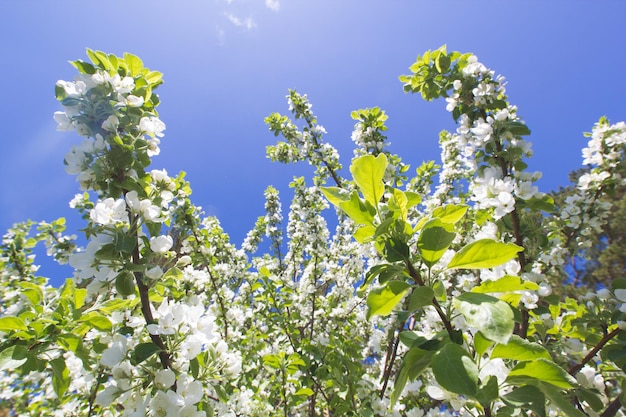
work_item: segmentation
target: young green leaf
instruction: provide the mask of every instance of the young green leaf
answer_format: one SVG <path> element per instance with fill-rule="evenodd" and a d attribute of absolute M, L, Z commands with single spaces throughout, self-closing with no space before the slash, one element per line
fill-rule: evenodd
<path fill-rule="evenodd" d="M 442 207 L 438 207 L 433 210 L 432 217 L 440 220 L 445 223 L 455 224 L 463 218 L 468 209 L 468 206 L 462 205 L 449 204 Z"/>
<path fill-rule="evenodd" d="M 514 258 L 524 248 L 512 243 L 504 243 L 498 242 L 492 239 L 480 239 L 465 246 L 456 253 L 447 266 L 448 269 L 472 269 L 489 268 L 501 265 Z"/>
<path fill-rule="evenodd" d="M 396 306 L 402 299 L 410 288 L 409 284 L 403 281 L 394 280 L 386 283 L 386 285 L 372 289 L 368 295 L 367 300 L 368 311 L 367 316 L 368 319 L 375 315 L 385 316 L 390 314 Z"/>
<path fill-rule="evenodd" d="M 52 383 L 53 389 L 58 398 L 62 399 L 70 384 L 69 370 L 66 365 L 64 358 L 60 357 L 50 361 L 53 370 L 52 379 Z"/>
<path fill-rule="evenodd" d="M 540 382 L 552 385 L 559 388 L 566 389 L 573 388 L 576 384 L 576 380 L 563 369 L 551 360 L 540 358 L 529 361 L 523 361 L 517 364 L 508 374 L 507 380 L 514 384 L 536 384 Z"/>
<path fill-rule="evenodd" d="M 361 200 L 356 191 L 350 194 L 350 199 L 340 203 L 339 206 L 356 224 L 363 225 L 373 225 L 375 210 L 372 206 Z"/>
<path fill-rule="evenodd" d="M 131 356 L 132 360 L 135 365 L 139 364 L 146 360 L 151 356 L 160 351 L 160 348 L 155 344 L 151 342 L 147 342 L 145 343 L 141 343 L 136 346 Z"/>
<path fill-rule="evenodd" d="M 385 155 L 381 153 L 376 157 L 369 155 L 365 155 L 355 159 L 350 166 L 350 172 L 352 173 L 354 180 L 367 202 L 376 207 L 381 198 L 384 193 L 384 184 L 383 179 L 387 165 L 387 159 Z"/>
<path fill-rule="evenodd" d="M 539 285 L 530 281 L 523 281 L 520 277 L 507 275 L 494 281 L 489 280 L 483 281 L 480 285 L 473 288 L 471 292 L 482 293 L 503 293 L 507 292 L 529 290 L 531 291 L 539 289 Z"/>
<path fill-rule="evenodd" d="M 462 314 L 469 325 L 478 328 L 484 337 L 488 339 L 502 344 L 506 344 L 513 333 L 514 325 L 514 318 L 513 311 L 507 303 L 494 297 L 485 294 L 473 293 L 464 293 L 457 297 L 453 302 L 454 307 Z"/>
<path fill-rule="evenodd" d="M 453 230 L 453 225 L 448 223 L 444 223 L 439 219 L 431 219 L 423 226 L 417 242 L 418 247 L 423 260 L 429 268 L 439 261 L 449 247 L 456 235 Z"/>
<path fill-rule="evenodd" d="M 349 200 L 349 197 L 345 191 L 345 190 L 339 187 L 319 187 L 324 195 L 329 201 L 329 202 L 338 207 L 339 207 L 342 202 Z"/>
<path fill-rule="evenodd" d="M 28 329 L 24 322 L 21 318 L 12 316 L 6 316 L 4 317 L 0 317 L 0 331 L 6 332 L 15 331 L 27 331 Z"/>
<path fill-rule="evenodd" d="M 531 342 L 516 335 L 512 335 L 507 344 L 499 344 L 492 350 L 491 358 L 495 358 L 510 359 L 524 361 L 532 360 L 540 358 L 551 360 L 551 357 L 548 351 L 542 346 L 536 343 Z"/>
<path fill-rule="evenodd" d="M 413 312 L 425 306 L 432 304 L 433 299 L 435 294 L 432 288 L 425 286 L 421 286 L 414 289 L 410 297 L 409 306 L 409 311 Z"/>
<path fill-rule="evenodd" d="M 452 343 L 447 343 L 444 347 L 435 354 L 432 359 L 432 371 L 438 383 L 445 389 L 452 392 L 473 397 L 476 395 L 478 386 L 478 368 L 468 352 L 459 345 Z"/>
<path fill-rule="evenodd" d="M 504 403 L 514 408 L 520 408 L 534 411 L 540 417 L 546 417 L 545 402 L 545 396 L 537 387 L 530 385 L 526 385 L 521 387 L 513 389 L 511 392 L 500 398 L 504 401 Z"/>
<path fill-rule="evenodd" d="M 391 405 L 393 406 L 401 394 L 408 381 L 413 380 L 425 369 L 429 366 L 435 351 L 429 351 L 414 347 L 409 350 L 405 355 L 403 359 L 395 381 L 393 390 L 391 396 Z"/>
<path fill-rule="evenodd" d="M 538 385 L 541 390 L 545 395 L 549 399 L 553 405 L 555 405 L 569 417 L 586 417 L 587 415 L 574 406 L 570 398 L 564 395 L 562 391 L 556 388 L 551 384 L 540 381 Z"/>

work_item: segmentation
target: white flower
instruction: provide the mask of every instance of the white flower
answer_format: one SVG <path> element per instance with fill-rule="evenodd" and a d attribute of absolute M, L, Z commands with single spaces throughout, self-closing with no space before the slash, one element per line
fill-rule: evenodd
<path fill-rule="evenodd" d="M 144 99 L 145 98 L 132 95 L 128 95 L 126 98 L 126 104 L 131 107 L 141 107 L 144 103 Z"/>
<path fill-rule="evenodd" d="M 112 343 L 109 348 L 105 349 L 102 354 L 100 362 L 103 366 L 112 367 L 120 363 L 125 357 L 127 349 L 126 340 L 123 336 L 119 335 L 115 335 Z"/>
<path fill-rule="evenodd" d="M 617 289 L 615 290 L 614 291 L 615 296 L 619 301 L 623 302 L 626 302 L 626 289 Z"/>
<path fill-rule="evenodd" d="M 159 391 L 157 393 L 150 401 L 150 408 L 155 416 L 178 416 L 180 408 L 184 405 L 183 399 L 173 391 L 169 390 L 167 392 Z"/>
<path fill-rule="evenodd" d="M 150 238 L 150 247 L 153 252 L 160 253 L 165 253 L 171 248 L 173 244 L 173 240 L 171 236 L 165 235 Z"/>
<path fill-rule="evenodd" d="M 134 87 L 134 81 L 132 77 L 127 76 L 122 79 L 119 74 L 115 74 L 110 80 L 111 85 L 116 92 L 120 94 L 127 94 L 131 92 Z"/>
<path fill-rule="evenodd" d="M 162 275 L 163 277 L 163 271 L 161 267 L 157 265 L 157 266 L 154 267 L 146 271 L 145 276 L 151 279 L 159 279 Z"/>
<path fill-rule="evenodd" d="M 485 381 L 488 376 L 494 376 L 498 379 L 498 384 L 502 384 L 505 380 L 508 374 L 509 370 L 502 359 L 496 358 L 497 359 L 492 359 L 485 363 L 481 368 L 479 374 L 479 380 Z"/>
<path fill-rule="evenodd" d="M 68 131 L 73 130 L 73 126 L 72 121 L 65 112 L 57 111 L 54 114 L 54 118 L 57 123 L 57 127 L 56 130 L 59 131 Z"/>
<path fill-rule="evenodd" d="M 552 289 L 550 285 L 548 283 L 542 282 L 543 283 L 539 284 L 538 295 L 542 297 L 545 297 L 550 295 L 551 293 L 552 295 Z"/>
<path fill-rule="evenodd" d="M 522 295 L 521 300 L 525 307 L 526 308 L 530 310 L 537 308 L 537 304 L 538 298 L 537 294 L 528 291 L 524 291 Z"/>
<path fill-rule="evenodd" d="M 200 382 L 194 380 L 187 375 L 181 375 L 178 381 L 177 388 L 177 394 L 182 397 L 185 405 L 193 405 L 197 403 L 201 400 L 203 396 L 203 392 L 202 385 Z"/>
<path fill-rule="evenodd" d="M 109 385 L 103 390 L 99 392 L 96 397 L 96 403 L 103 407 L 107 407 L 118 397 L 120 393 L 118 387 L 114 385 Z"/>
<path fill-rule="evenodd" d="M 114 115 L 110 115 L 101 125 L 102 129 L 112 132 L 116 132 L 119 125 L 119 119 Z"/>
<path fill-rule="evenodd" d="M 155 117 L 143 117 L 139 123 L 139 129 L 149 136 L 154 137 L 164 137 L 163 131 L 166 129 L 166 125 L 159 118 Z"/>
<path fill-rule="evenodd" d="M 86 84 L 82 81 L 71 82 L 60 80 L 56 84 L 56 85 L 63 88 L 65 92 L 67 97 L 78 98 L 86 92 L 87 88 Z"/>
<path fill-rule="evenodd" d="M 90 217 L 93 222 L 102 225 L 108 225 L 121 222 L 128 222 L 128 215 L 126 211 L 126 202 L 122 199 L 107 198 L 105 200 L 98 202 L 90 212 Z"/>
<path fill-rule="evenodd" d="M 173 386 L 176 381 L 176 377 L 174 372 L 170 369 L 163 369 L 158 371 L 155 377 L 155 384 L 161 389 L 167 389 Z"/>

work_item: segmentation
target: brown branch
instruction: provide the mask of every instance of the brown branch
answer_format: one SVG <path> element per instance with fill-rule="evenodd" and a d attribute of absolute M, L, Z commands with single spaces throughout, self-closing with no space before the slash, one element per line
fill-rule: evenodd
<path fill-rule="evenodd" d="M 394 334 L 391 339 L 387 350 L 387 354 L 385 362 L 385 369 L 383 375 L 383 385 L 380 392 L 380 399 L 383 399 L 391 374 L 397 353 L 398 347 L 400 342 L 399 337 L 400 333 L 403 329 L 406 323 L 406 319 L 398 325 L 397 330 L 398 335 L 394 335 L 396 331 L 393 331 Z"/>
<path fill-rule="evenodd" d="M 454 339 L 454 330 L 450 321 L 443 310 L 435 297 L 433 297 L 432 301 L 433 305 L 443 324 L 447 332 L 451 339 Z M 421 286 L 425 286 L 425 283 L 415 268 L 409 260 L 406 263 L 409 274 L 413 280 Z"/>
<path fill-rule="evenodd" d="M 613 400 L 602 414 L 600 414 L 600 417 L 614 417 L 621 408 L 623 406 L 622 405 L 620 400 L 619 397 L 614 400 Z"/>
<path fill-rule="evenodd" d="M 580 363 L 573 366 L 568 370 L 568 373 L 573 376 L 575 374 L 581 369 L 613 338 L 619 334 L 621 330 L 619 328 L 615 328 L 614 330 L 604 336 L 592 350 L 584 357 Z"/>

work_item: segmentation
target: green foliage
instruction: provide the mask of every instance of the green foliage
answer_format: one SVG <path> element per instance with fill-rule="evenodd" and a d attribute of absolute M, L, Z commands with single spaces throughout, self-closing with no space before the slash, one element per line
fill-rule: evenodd
<path fill-rule="evenodd" d="M 445 46 L 418 57 L 409 74 L 400 77 L 405 89 L 430 101 L 443 96 L 460 130 L 441 133 L 442 163 L 424 162 L 409 179 L 409 166 L 386 150 L 387 115 L 377 107 L 353 111 L 357 149 L 349 169 L 352 178 L 342 178 L 338 152 L 322 139 L 325 133 L 305 95 L 289 91 L 290 117 L 273 112 L 265 121 L 279 141 L 266 149 L 268 158 L 285 163 L 306 161 L 315 168 L 311 187 L 303 176 L 292 181 L 293 200 L 285 223 L 279 193 L 272 185 L 266 189 L 265 215 L 259 217 L 241 249 L 232 244 L 215 217 L 207 217 L 190 201 L 191 188 L 182 174 L 171 178 L 164 171 L 148 170 L 164 128 L 155 109 L 160 100 L 154 91 L 163 81 L 161 73 L 147 69 L 139 57 L 127 53 L 120 57 L 87 49 L 88 62 L 73 61 L 80 75 L 75 82 L 58 82 L 54 93 L 65 109 L 59 123 L 89 138 L 64 161 L 86 191 L 71 202 L 85 221 L 86 248 L 77 249 L 74 237 L 64 236 L 65 221 L 18 224 L 7 233 L 0 246 L 0 366 L 4 404 L 20 415 L 123 415 L 358 416 L 434 414 L 483 416 L 616 414 L 624 395 L 626 356 L 625 311 L 626 279 L 601 280 L 607 288 L 578 299 L 551 294 L 551 283 L 564 280 L 564 259 L 578 257 L 589 263 L 585 280 L 601 269 L 619 274 L 620 223 L 604 225 L 612 206 L 621 217 L 622 178 L 625 126 L 600 119 L 585 153 L 592 166 L 578 178 L 578 186 L 551 197 L 533 185 L 538 176 L 526 171 L 530 150 L 523 138 L 531 133 L 507 99 L 502 81 L 470 54 L 447 51 Z M 70 263 L 76 273 L 59 288 L 52 288 L 37 274 L 32 250 L 42 242 L 57 261 Z M 331 235 L 324 214 L 328 201 L 336 208 L 336 231 Z M 263 239 L 269 239 L 269 252 L 254 255 Z"/>

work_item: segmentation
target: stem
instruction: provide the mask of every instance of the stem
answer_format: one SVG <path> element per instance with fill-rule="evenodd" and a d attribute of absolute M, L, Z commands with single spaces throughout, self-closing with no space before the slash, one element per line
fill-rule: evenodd
<path fill-rule="evenodd" d="M 450 321 L 447 317 L 445 313 L 438 302 L 434 296 L 432 300 L 433 305 L 443 324 L 450 338 L 454 340 L 454 330 Z M 409 260 L 406 263 L 410 275 L 420 286 L 425 286 L 425 284 L 418 272 Z"/>
<path fill-rule="evenodd" d="M 141 304 L 141 311 L 147 325 L 156 323 L 152 314 L 151 307 L 151 302 L 149 296 L 149 289 L 143 281 L 143 274 L 139 271 L 135 271 L 134 274 L 135 279 L 139 292 Z M 163 340 L 159 335 L 149 334 L 152 341 L 159 349 L 159 357 L 164 369 L 172 368 L 171 357 Z M 132 263 L 136 265 L 140 265 L 140 259 L 139 246 L 137 243 L 132 252 Z M 135 238 L 138 234 L 137 231 L 137 216 L 134 216 L 132 223 L 133 231 Z"/>
<path fill-rule="evenodd" d="M 213 291 L 216 296 L 218 303 L 224 322 L 224 334 L 222 335 L 225 342 L 228 342 L 228 322 L 226 316 L 227 309 L 221 296 L 217 284 L 215 277 L 210 269 L 210 265 L 209 261 L 206 257 L 202 251 L 198 251 L 204 258 L 205 263 L 207 272 L 209 274 L 211 285 Z M 191 229 L 195 240 L 197 244 L 200 244 L 200 239 L 195 228 L 195 227 Z"/>
<path fill-rule="evenodd" d="M 621 408 L 622 406 L 620 399 L 619 398 L 619 397 L 612 401 L 606 409 L 601 415 L 600 413 L 600 417 L 614 417 Z"/>
<path fill-rule="evenodd" d="M 399 324 L 397 331 L 397 336 L 395 330 L 393 336 L 391 339 L 390 344 L 387 351 L 387 355 L 385 363 L 385 370 L 383 376 L 383 385 L 380 392 L 380 399 L 383 399 L 391 374 L 397 353 L 397 350 L 400 342 L 399 339 L 399 334 L 403 329 L 406 323 L 406 319 Z"/>
<path fill-rule="evenodd" d="M 338 187 L 342 188 L 342 182 L 340 178 L 336 173 L 330 166 L 325 159 L 321 158 L 321 160 Z M 310 135 L 315 145 L 314 151 L 321 156 L 321 154 L 318 149 L 320 145 L 317 141 L 315 135 Z M 311 132 L 313 128 L 313 125 L 307 117 L 306 122 Z"/>
<path fill-rule="evenodd" d="M 573 366 L 568 370 L 568 373 L 573 376 L 575 374 L 581 369 L 613 338 L 619 334 L 621 330 L 617 328 L 612 331 L 604 336 L 596 346 L 584 357 L 580 363 Z"/>
<path fill-rule="evenodd" d="M 524 248 L 523 241 L 523 237 L 521 233 L 520 220 L 516 205 L 514 205 L 513 209 L 509 214 L 511 219 L 515 241 L 518 246 Z M 516 323 L 515 334 L 526 340 L 528 331 L 529 319 L 528 309 L 522 308 L 521 312 L 522 318 L 520 323 Z M 507 163 L 501 155 L 503 150 L 502 143 L 496 138 L 494 142 L 497 151 L 496 160 L 499 162 L 502 175 L 505 177 L 509 176 L 509 170 Z M 527 265 L 527 261 L 523 250 L 518 253 L 518 260 L 521 270 L 524 271 Z"/>

